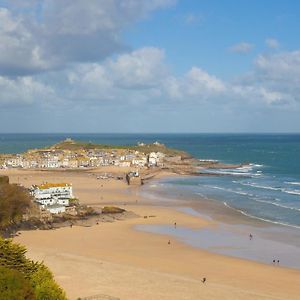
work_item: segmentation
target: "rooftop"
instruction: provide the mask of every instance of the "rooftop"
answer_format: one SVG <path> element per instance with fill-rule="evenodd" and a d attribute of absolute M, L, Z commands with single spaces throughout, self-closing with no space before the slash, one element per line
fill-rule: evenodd
<path fill-rule="evenodd" d="M 71 184 L 67 183 L 44 183 L 40 185 L 35 186 L 40 189 L 46 189 L 54 187 L 68 187 L 72 186 Z"/>

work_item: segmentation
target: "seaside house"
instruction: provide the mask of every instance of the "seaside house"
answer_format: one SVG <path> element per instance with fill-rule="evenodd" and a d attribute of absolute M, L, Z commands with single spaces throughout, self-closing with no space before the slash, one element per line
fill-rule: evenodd
<path fill-rule="evenodd" d="M 88 158 L 84 157 L 80 157 L 78 160 L 78 166 L 82 168 L 85 168 L 90 166 L 90 160 Z"/>
<path fill-rule="evenodd" d="M 143 167 L 147 165 L 147 157 L 141 157 L 137 158 L 134 158 L 132 161 L 132 163 L 134 166 Z"/>
<path fill-rule="evenodd" d="M 119 164 L 120 167 L 130 167 L 131 166 L 131 162 L 129 161 L 121 161 Z"/>
<path fill-rule="evenodd" d="M 165 154 L 161 152 L 152 152 L 149 154 L 148 161 L 148 165 L 151 166 L 157 166 L 161 165 L 164 158 L 165 158 Z"/>
<path fill-rule="evenodd" d="M 73 196 L 72 185 L 67 183 L 45 183 L 40 185 L 35 185 L 31 187 L 30 191 L 35 200 L 40 206 L 40 208 L 45 209 L 53 213 L 58 213 L 65 212 L 65 207 L 69 205 L 69 201 Z"/>
<path fill-rule="evenodd" d="M 23 157 L 20 155 L 17 155 L 10 157 L 5 160 L 5 166 L 8 168 L 13 168 L 22 167 L 23 161 Z"/>
<path fill-rule="evenodd" d="M 70 159 L 68 163 L 68 167 L 71 168 L 78 168 L 79 166 L 78 161 L 75 159 Z"/>
<path fill-rule="evenodd" d="M 47 160 L 47 164 L 46 168 L 58 168 L 62 165 L 61 164 L 59 160 L 58 156 L 50 156 Z"/>

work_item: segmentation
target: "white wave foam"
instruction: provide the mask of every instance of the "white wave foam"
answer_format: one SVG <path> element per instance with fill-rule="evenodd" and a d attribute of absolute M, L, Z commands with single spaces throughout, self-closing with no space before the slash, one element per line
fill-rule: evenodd
<path fill-rule="evenodd" d="M 274 202 L 264 200 L 260 199 L 254 199 L 254 201 L 262 203 L 270 204 L 281 208 L 293 210 L 298 211 L 300 211 L 300 208 L 297 208 L 284 205 Z"/>
<path fill-rule="evenodd" d="M 242 166 L 235 169 L 238 169 L 236 170 L 245 171 L 251 171 L 253 168 L 250 166 Z"/>
<path fill-rule="evenodd" d="M 198 161 L 203 162 L 211 162 L 215 163 L 219 161 L 218 160 L 210 159 L 198 159 Z"/>
<path fill-rule="evenodd" d="M 279 187 L 275 187 L 269 186 L 260 185 L 248 182 L 249 183 L 238 182 L 242 185 L 245 186 L 249 186 L 257 188 L 265 189 L 269 190 L 280 191 L 289 194 L 296 195 L 300 195 L 300 190 L 290 190 Z"/>
<path fill-rule="evenodd" d="M 285 182 L 286 184 L 293 185 L 300 185 L 300 182 Z"/>
<path fill-rule="evenodd" d="M 270 223 L 278 225 L 280 225 L 295 228 L 300 229 L 300 226 L 294 225 L 287 223 L 280 222 L 262 218 L 255 216 L 254 216 L 239 209 L 234 208 L 227 204 L 227 202 L 223 202 L 224 205 L 229 208 L 239 212 L 244 215 L 251 218 L 259 220 Z"/>
<path fill-rule="evenodd" d="M 259 164 L 252 164 L 251 162 L 250 166 L 254 167 L 259 168 L 263 167 L 265 165 Z"/>
<path fill-rule="evenodd" d="M 300 195 L 300 191 L 298 190 L 283 190 L 283 192 L 294 195 Z"/>
<path fill-rule="evenodd" d="M 226 188 L 224 188 L 217 186 L 211 186 L 207 185 L 207 187 L 213 188 L 215 189 L 222 190 L 228 192 L 234 193 L 246 196 L 253 196 L 253 194 L 241 191 L 234 190 Z"/>
<path fill-rule="evenodd" d="M 255 196 L 251 193 L 250 193 L 238 190 L 239 191 L 235 190 L 231 190 L 232 192 L 238 194 L 248 196 L 252 196 L 250 197 Z"/>
<path fill-rule="evenodd" d="M 242 176 L 251 177 L 256 174 L 254 174 L 249 172 L 239 172 L 231 170 L 230 171 L 228 170 L 224 171 L 226 170 L 217 170 L 212 173 L 218 174 L 225 175 Z"/>
<path fill-rule="evenodd" d="M 282 191 L 282 188 L 269 186 L 258 185 L 253 183 L 243 183 L 241 182 L 240 184 L 245 186 L 249 186 L 257 188 L 266 189 L 271 190 Z"/>
<path fill-rule="evenodd" d="M 208 199 L 210 199 L 208 197 L 203 194 L 199 192 L 195 194 L 199 195 L 201 198 Z"/>

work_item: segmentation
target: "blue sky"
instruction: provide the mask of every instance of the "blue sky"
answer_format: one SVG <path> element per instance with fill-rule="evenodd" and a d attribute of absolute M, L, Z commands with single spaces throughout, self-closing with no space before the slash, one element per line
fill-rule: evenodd
<path fill-rule="evenodd" d="M 300 132 L 300 42 L 298 35 L 300 24 L 300 1 L 244 0 L 181 0 L 89 0 L 44 0 L 10 1 L 0 0 L 0 132 Z"/>
<path fill-rule="evenodd" d="M 248 71 L 250 67 L 257 54 L 274 52 L 267 47 L 264 41 L 268 38 L 273 38 L 279 40 L 281 50 L 292 50 L 300 48 L 300 39 L 296 38 L 299 33 L 300 23 L 299 13 L 300 9 L 300 2 L 296 1 L 265 0 L 261 1 L 254 0 L 204 0 L 198 1 L 186 0 L 179 1 L 172 8 L 155 13 L 145 22 L 140 22 L 138 26 L 134 26 L 124 34 L 125 38 L 133 47 L 137 48 L 149 45 L 160 47 L 166 50 L 168 61 L 179 74 L 187 70 L 194 65 L 199 65 L 219 76 L 228 78 Z M 234 55 L 227 49 L 241 41 L 245 41 L 254 45 L 253 51 L 245 55 Z"/>

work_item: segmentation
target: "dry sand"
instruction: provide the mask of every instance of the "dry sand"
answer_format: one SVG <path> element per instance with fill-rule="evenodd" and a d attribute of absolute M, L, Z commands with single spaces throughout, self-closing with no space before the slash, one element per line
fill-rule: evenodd
<path fill-rule="evenodd" d="M 169 237 L 136 231 L 133 227 L 137 224 L 172 224 L 176 221 L 179 226 L 198 228 L 204 226 L 215 226 L 214 222 L 187 215 L 177 211 L 171 207 L 166 207 L 143 205 L 144 199 L 138 198 L 136 188 L 128 187 L 123 181 L 109 180 L 96 180 L 95 171 L 87 172 L 59 172 L 15 171 L 8 170 L 0 172 L 10 176 L 11 182 L 18 182 L 27 186 L 44 181 L 53 182 L 65 181 L 73 183 L 75 195 L 84 203 L 90 204 L 117 203 L 121 206 L 136 213 L 142 217 L 111 223 L 103 223 L 90 227 L 81 227 L 65 228 L 49 231 L 31 231 L 23 232 L 14 240 L 27 246 L 29 257 L 44 261 L 54 273 L 56 279 L 66 291 L 70 299 L 101 294 L 113 296 L 125 300 L 173 299 L 171 300 L 196 299 L 300 299 L 300 271 L 214 254 L 200 249 L 196 249 L 174 240 L 168 245 Z M 204 276 L 208 279 L 204 285 L 201 281 Z M 153 217 L 143 218 L 144 215 Z"/>

